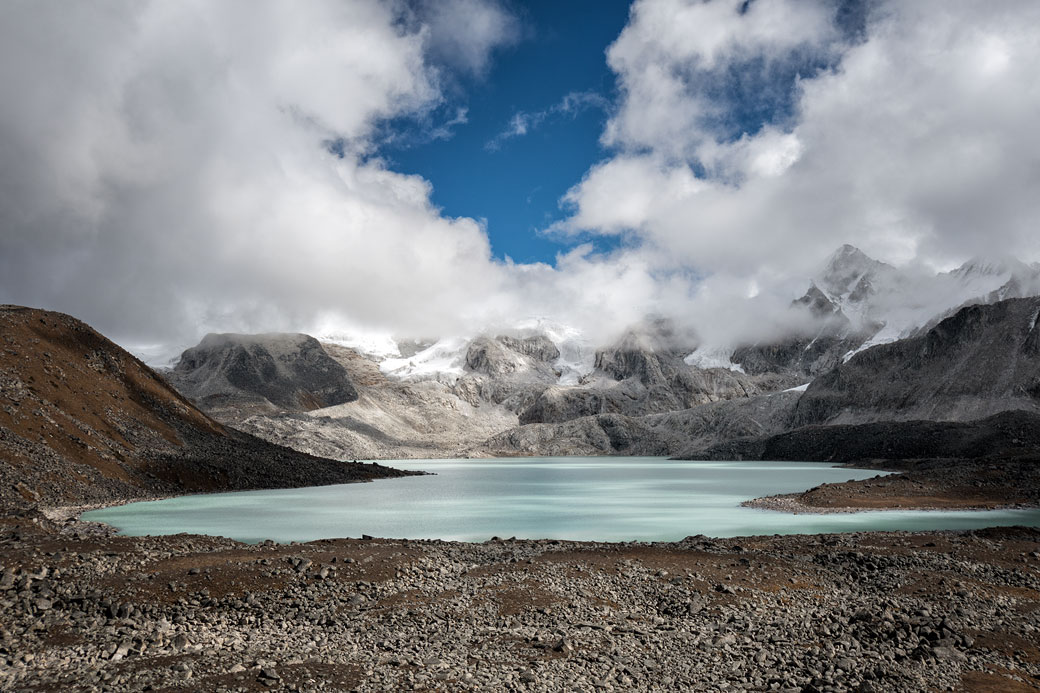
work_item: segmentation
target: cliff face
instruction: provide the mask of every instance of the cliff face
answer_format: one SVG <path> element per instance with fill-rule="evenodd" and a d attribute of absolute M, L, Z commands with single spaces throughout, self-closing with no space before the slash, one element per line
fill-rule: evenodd
<path fill-rule="evenodd" d="M 2 305 L 0 317 L 0 501 L 66 503 L 94 502 L 156 494 L 337 483 L 383 475 L 372 467 L 334 463 L 275 446 L 227 428 L 207 417 L 148 367 L 85 324 L 64 314 Z"/>

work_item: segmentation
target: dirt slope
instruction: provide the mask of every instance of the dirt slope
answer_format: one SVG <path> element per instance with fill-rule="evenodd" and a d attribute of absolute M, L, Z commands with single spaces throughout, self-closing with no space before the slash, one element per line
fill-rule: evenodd
<path fill-rule="evenodd" d="M 12 306 L 0 306 L 0 500 L 53 503 L 94 502 L 155 494 L 337 483 L 397 474 L 385 468 L 331 462 L 276 446 L 221 426 L 193 406 L 147 366 L 85 324 L 64 314 Z"/>

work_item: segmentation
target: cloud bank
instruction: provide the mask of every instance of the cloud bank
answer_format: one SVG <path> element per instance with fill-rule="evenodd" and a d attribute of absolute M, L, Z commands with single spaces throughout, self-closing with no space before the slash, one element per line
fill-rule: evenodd
<path fill-rule="evenodd" d="M 621 93 L 601 139 L 607 153 L 564 198 L 568 217 L 553 232 L 622 237 L 619 249 L 602 255 L 580 245 L 547 264 L 514 264 L 493 259 L 483 221 L 446 217 L 430 202 L 430 182 L 393 171 L 377 154 L 378 130 L 389 118 L 424 117 L 445 102 L 455 73 L 486 74 L 497 47 L 517 39 L 515 20 L 495 2 L 227 2 L 63 4 L 8 2 L 0 10 L 0 300 L 68 311 L 122 340 L 189 341 L 207 330 L 314 330 L 318 325 L 422 335 L 461 333 L 539 315 L 599 331 L 624 327 L 649 313 L 670 315 L 717 340 L 754 337 L 775 326 L 813 268 L 841 243 L 850 242 L 882 260 L 939 269 L 997 252 L 1030 261 L 1040 259 L 1040 146 L 1033 131 L 1039 106 L 1040 6 L 1028 0 L 982 5 L 949 1 L 880 2 L 850 14 L 848 2 L 637 0 L 627 27 L 606 54 Z"/>

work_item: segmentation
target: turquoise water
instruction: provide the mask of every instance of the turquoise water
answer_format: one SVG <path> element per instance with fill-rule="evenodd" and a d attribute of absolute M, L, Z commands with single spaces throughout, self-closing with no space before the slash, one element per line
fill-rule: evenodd
<path fill-rule="evenodd" d="M 608 458 L 561 457 L 482 460 L 407 460 L 382 462 L 393 467 L 434 472 L 435 476 L 406 477 L 359 484 L 190 496 L 103 509 L 86 513 L 84 519 L 107 523 L 130 535 L 193 533 L 225 536 L 249 542 L 271 539 L 281 542 L 362 536 L 483 541 L 493 536 L 605 541 L 678 540 L 690 535 L 726 536 L 878 530 L 966 529 L 1013 524 L 1040 526 L 1040 511 L 894 511 L 800 516 L 739 506 L 742 501 L 755 497 L 806 490 L 818 484 L 873 477 L 877 471 L 840 468 L 821 463 L 777 462 L 691 462 L 642 457 Z"/>

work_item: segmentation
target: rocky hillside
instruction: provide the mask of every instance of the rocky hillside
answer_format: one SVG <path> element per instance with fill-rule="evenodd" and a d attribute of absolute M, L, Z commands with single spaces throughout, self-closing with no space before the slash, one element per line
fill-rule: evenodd
<path fill-rule="evenodd" d="M 297 336 L 236 337 L 234 343 L 211 344 L 213 336 L 185 354 L 170 380 L 209 414 L 259 436 L 309 453 L 341 459 L 494 455 L 691 454 L 742 438 L 764 438 L 811 425 L 901 421 L 974 421 L 1008 410 L 1040 411 L 1040 367 L 1036 359 L 1040 297 L 990 302 L 1002 293 L 1027 290 L 1034 267 L 1022 265 L 967 265 L 952 273 L 922 279 L 871 259 L 849 245 L 839 250 L 792 310 L 802 317 L 794 322 L 814 330 L 766 344 L 747 345 L 716 361 L 699 355 L 695 337 L 662 320 L 649 320 L 624 332 L 612 345 L 592 350 L 570 338 L 533 331 L 400 345 L 390 358 Z M 969 305 L 922 331 L 918 321 L 933 308 L 970 295 Z M 313 407 L 331 400 L 329 393 L 347 399 L 338 405 Z M 893 307 L 901 299 L 908 307 L 902 312 Z"/>
<path fill-rule="evenodd" d="M 870 348 L 814 380 L 796 406 L 791 422 L 792 428 L 813 424 L 834 424 L 894 420 L 969 421 L 1010 410 L 1040 411 L 1040 297 L 965 307 L 920 336 Z"/>
<path fill-rule="evenodd" d="M 282 411 L 309 411 L 357 400 L 358 394 L 345 368 L 329 356 L 315 338 L 301 334 L 209 334 L 196 347 L 186 350 L 168 378 L 178 390 L 207 411 L 229 420 L 239 420 L 257 413 L 276 413 Z"/>
<path fill-rule="evenodd" d="M 207 417 L 149 368 L 85 324 L 64 314 L 3 305 L 0 314 L 0 502 L 82 503 L 158 494 L 340 483 L 399 474 L 395 470 L 367 465 L 347 465 L 316 458 L 274 445 L 227 428 Z"/>
<path fill-rule="evenodd" d="M 618 414 L 599 414 L 556 423 L 541 423 L 522 425 L 500 433 L 466 453 L 473 456 L 546 455 L 635 455 L 670 456 L 679 454 L 694 447 L 704 448 L 731 440 L 782 432 L 800 393 L 796 392 L 784 392 L 715 402 L 676 411 L 638 417 L 631 417 Z"/>
<path fill-rule="evenodd" d="M 681 410 L 713 402 L 746 398 L 800 384 L 796 377 L 768 374 L 753 376 L 722 368 L 699 368 L 686 363 L 684 359 L 694 350 L 693 346 L 677 338 L 669 324 L 657 321 L 629 330 L 614 344 L 596 352 L 594 370 L 577 386 L 555 386 L 544 389 L 531 405 L 519 414 L 520 424 L 545 423 L 560 423 L 584 417 L 602 414 L 621 414 L 631 417 Z"/>
<path fill-rule="evenodd" d="M 460 448 L 476 444 L 501 431 L 516 425 L 516 414 L 503 406 L 481 399 L 476 379 L 468 381 L 470 387 L 452 386 L 438 379 L 403 381 L 390 378 L 381 371 L 377 363 L 354 350 L 337 344 L 323 343 L 322 348 L 345 369 L 359 394 L 355 401 L 306 412 L 283 412 L 275 414 L 257 414 L 244 419 L 234 417 L 234 412 L 212 411 L 218 419 L 230 414 L 228 421 L 237 428 L 270 441 L 319 456 L 343 460 L 372 459 L 432 458 L 455 456 Z"/>
<path fill-rule="evenodd" d="M 904 460 L 941 459 L 965 459 L 1040 460 L 1040 415 L 1022 411 L 1007 411 L 981 420 L 965 422 L 937 421 L 890 421 L 850 425 L 809 426 L 768 436 L 735 438 L 707 446 L 695 444 L 676 455 L 682 459 L 737 460 L 791 460 L 835 462 L 839 463 Z"/>
<path fill-rule="evenodd" d="M 1022 454 L 1040 450 L 1040 441 L 1018 434 L 1020 419 L 987 416 L 1018 412 L 1028 417 L 1040 414 L 1040 297 L 965 307 L 922 335 L 867 349 L 818 376 L 803 394 L 796 391 L 734 398 L 636 418 L 610 413 L 520 426 L 490 438 L 480 449 L 483 454 L 668 454 L 693 459 L 803 459 L 807 460 L 900 459 L 911 457 L 968 457 L 986 454 L 1009 454 L 1021 440 Z M 642 355 L 630 359 L 630 372 L 653 372 Z M 857 423 L 877 423 L 866 427 L 840 425 Z M 973 422 L 963 426 L 942 422 Z M 654 353 L 650 364 L 661 363 Z M 555 393 L 550 388 L 541 399 Z"/>

